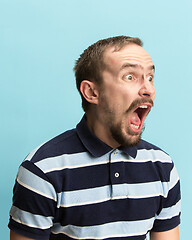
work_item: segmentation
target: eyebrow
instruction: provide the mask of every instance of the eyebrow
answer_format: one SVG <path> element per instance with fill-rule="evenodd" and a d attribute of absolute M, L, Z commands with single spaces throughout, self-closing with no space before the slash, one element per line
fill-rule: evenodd
<path fill-rule="evenodd" d="M 143 68 L 140 64 L 136 64 L 126 63 L 127 64 L 123 64 L 121 68 L 119 69 L 122 70 L 126 68 L 139 68 L 143 69 Z M 147 69 L 152 70 L 154 70 L 155 72 L 155 67 L 156 66 L 152 65 Z"/>

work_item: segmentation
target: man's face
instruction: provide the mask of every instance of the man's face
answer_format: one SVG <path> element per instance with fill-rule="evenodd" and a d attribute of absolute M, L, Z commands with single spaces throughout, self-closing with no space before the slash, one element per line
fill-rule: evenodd
<path fill-rule="evenodd" d="M 101 121 L 110 142 L 110 137 L 119 145 L 133 146 L 137 144 L 140 140 L 143 127 L 144 121 L 151 108 L 153 105 L 153 101 L 155 97 L 155 89 L 153 84 L 154 72 L 154 66 L 150 55 L 141 47 L 135 44 L 128 44 L 119 51 L 114 51 L 114 48 L 108 48 L 104 54 L 104 61 L 107 67 L 102 73 L 103 81 L 99 90 L 100 94 L 99 99 L 98 109 L 101 117 Z"/>

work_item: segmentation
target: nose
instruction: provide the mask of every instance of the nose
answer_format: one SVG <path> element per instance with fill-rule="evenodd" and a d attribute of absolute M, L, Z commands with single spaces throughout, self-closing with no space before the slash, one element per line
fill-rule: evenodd
<path fill-rule="evenodd" d="M 153 84 L 154 83 L 146 79 L 143 79 L 143 82 L 139 91 L 139 94 L 142 98 L 147 97 L 153 99 L 155 98 L 155 88 Z"/>

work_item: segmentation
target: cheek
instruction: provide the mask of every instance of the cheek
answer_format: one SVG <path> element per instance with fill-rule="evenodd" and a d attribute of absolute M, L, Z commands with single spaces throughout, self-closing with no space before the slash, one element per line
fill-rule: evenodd
<path fill-rule="evenodd" d="M 131 104 L 137 97 L 137 93 L 138 89 L 133 86 L 120 85 L 116 84 L 115 85 L 111 85 L 104 89 L 103 89 L 100 100 L 100 103 L 107 105 L 114 113 L 114 111 L 120 114 L 120 112 L 121 112 L 128 109 Z"/>
<path fill-rule="evenodd" d="M 119 94 L 119 98 L 121 98 L 121 100 L 125 105 L 129 105 L 134 101 L 137 96 L 137 95 L 134 90 L 133 88 L 130 92 L 130 87 L 129 89 L 125 88 L 124 89 L 122 92 L 121 90 L 121 94 Z"/>

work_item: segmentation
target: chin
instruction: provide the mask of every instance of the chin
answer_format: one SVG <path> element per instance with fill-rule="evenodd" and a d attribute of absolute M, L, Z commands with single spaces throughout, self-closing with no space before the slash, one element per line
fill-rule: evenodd
<path fill-rule="evenodd" d="M 113 132 L 112 135 L 115 140 L 122 146 L 132 147 L 138 145 L 138 143 L 139 143 L 141 139 L 141 134 L 143 133 L 133 134 L 135 135 L 125 134 L 120 133 L 117 131 L 115 132 Z"/>
<path fill-rule="evenodd" d="M 141 131 L 136 133 L 137 132 L 128 131 L 128 133 L 125 133 L 123 136 L 122 134 L 121 140 L 122 144 L 121 145 L 130 147 L 138 145 L 141 139 L 142 134 L 145 128 L 144 124 Z"/>
<path fill-rule="evenodd" d="M 137 132 L 132 131 L 130 128 L 128 128 L 122 124 L 115 124 L 117 125 L 113 125 L 110 129 L 111 134 L 113 138 L 119 145 L 123 146 L 132 147 L 138 145 L 139 141 L 140 142 L 142 134 L 144 130 L 144 124 L 141 131 Z"/>
<path fill-rule="evenodd" d="M 133 140 L 131 140 L 126 143 L 129 143 L 125 146 L 131 146 L 129 147 L 137 146 L 139 143 L 141 139 L 141 135 L 138 136 L 138 137 Z"/>
<path fill-rule="evenodd" d="M 135 135 L 131 137 L 127 137 L 123 143 L 122 141 L 122 145 L 125 146 L 132 147 L 138 145 L 141 139 L 141 134 L 137 135 L 138 136 Z"/>

